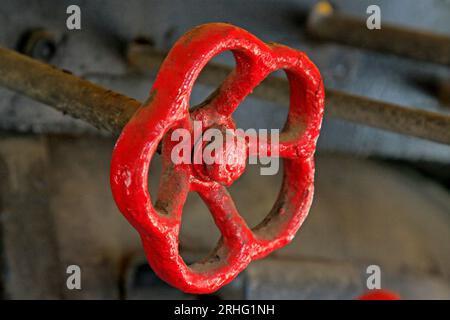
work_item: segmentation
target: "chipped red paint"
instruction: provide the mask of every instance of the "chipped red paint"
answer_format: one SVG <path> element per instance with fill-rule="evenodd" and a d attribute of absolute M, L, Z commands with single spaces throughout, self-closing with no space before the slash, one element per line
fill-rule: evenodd
<path fill-rule="evenodd" d="M 324 102 L 324 89 L 319 71 L 304 53 L 279 44 L 266 44 L 248 32 L 232 25 L 220 23 L 211 23 L 194 28 L 179 39 L 169 53 L 162 65 L 155 81 L 148 100 L 136 113 L 124 129 L 114 149 L 111 166 L 111 185 L 114 198 L 120 210 L 140 234 L 149 263 L 155 272 L 164 280 L 183 291 L 191 293 L 211 293 L 233 280 L 252 260 L 259 259 L 290 242 L 308 214 L 313 195 L 314 164 L 313 156 L 322 121 Z M 265 78 L 272 72 L 284 68 L 289 79 L 291 94 L 291 101 L 287 122 L 280 136 L 279 155 L 284 158 L 284 179 L 278 198 L 271 212 L 264 221 L 251 230 L 240 215 L 224 185 L 238 177 L 241 172 L 220 178 L 224 168 L 207 168 L 201 173 L 188 164 L 174 164 L 171 160 L 171 150 L 177 142 L 170 141 L 170 131 L 176 128 L 185 128 L 192 131 L 192 120 L 202 121 L 204 128 L 216 127 L 235 128 L 231 114 L 245 97 Z M 198 192 L 209 208 L 222 236 L 216 249 L 207 259 L 187 266 L 179 254 L 179 235 L 182 209 L 189 190 Z M 210 59 L 225 50 L 231 50 L 236 60 L 236 69 L 228 76 L 215 94 L 189 114 L 189 97 L 196 78 Z M 148 176 L 149 164 L 161 140 L 163 170 L 156 202 L 153 206 L 148 190 Z M 267 148 L 270 155 L 270 143 L 262 148 Z M 244 170 L 239 164 L 236 170 Z M 219 175 L 220 182 L 213 180 Z"/>
<path fill-rule="evenodd" d="M 377 290 L 372 290 L 359 297 L 358 296 L 358 300 L 400 300 L 400 296 L 397 294 L 386 290 L 382 290 L 381 289 Z"/>

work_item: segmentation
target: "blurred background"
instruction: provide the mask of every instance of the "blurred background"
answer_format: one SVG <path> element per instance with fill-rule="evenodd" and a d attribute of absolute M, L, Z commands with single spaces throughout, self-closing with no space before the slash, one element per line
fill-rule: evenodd
<path fill-rule="evenodd" d="M 450 299 L 450 145 L 373 128 L 362 124 L 325 116 L 316 156 L 316 189 L 314 202 L 308 218 L 291 244 L 260 261 L 253 262 L 236 280 L 213 295 L 199 296 L 184 294 L 160 281 L 148 266 L 137 234 L 116 208 L 109 188 L 109 162 L 116 137 L 0 86 L 0 296 L 6 299 L 352 299 L 366 291 L 367 266 L 378 265 L 381 269 L 381 286 L 409 299 Z M 328 31 L 315 1 L 302 0 L 230 1 L 219 0 L 147 1 L 50 1 L 0 0 L 0 45 L 68 70 L 76 75 L 142 101 L 147 98 L 157 67 L 149 64 L 148 69 L 132 59 L 132 49 L 139 45 L 164 54 L 182 34 L 197 25 L 209 22 L 228 22 L 248 30 L 264 41 L 277 42 L 305 51 L 320 70 L 327 88 L 416 109 L 449 115 L 450 52 L 437 62 L 428 56 L 414 57 L 414 53 L 395 54 L 374 48 L 362 41 L 352 43 L 360 25 L 365 26 L 367 6 L 375 4 L 380 7 L 384 43 L 395 45 L 401 40 L 386 26 L 395 25 L 404 30 L 421 30 L 420 37 L 441 34 L 442 47 L 449 47 L 450 25 L 450 0 L 413 1 L 402 0 L 368 1 L 335 1 L 321 4 L 341 28 Z M 260 176 L 258 165 L 248 165 L 245 174 L 229 188 L 238 208 L 250 226 L 257 225 L 270 210 L 280 189 L 282 172 L 275 176 Z M 208 210 L 196 193 L 191 193 L 184 208 L 180 244 L 183 257 L 188 262 L 202 257 L 215 247 L 219 233 Z M 233 114 L 240 128 L 282 128 L 289 105 L 251 94 Z M 80 265 L 82 290 L 67 290 L 66 267 L 73 264 Z M 199 103 L 221 83 L 196 83 L 191 99 L 192 106 Z M 81 8 L 81 30 L 68 30 L 66 8 L 75 3 Z M 155 195 L 160 171 L 159 159 L 155 156 L 150 172 L 150 192 Z M 228 52 L 215 57 L 210 64 L 234 65 L 232 55 Z M 409 51 L 419 46 L 410 41 Z M 275 76 L 283 78 L 285 74 L 276 72 Z"/>

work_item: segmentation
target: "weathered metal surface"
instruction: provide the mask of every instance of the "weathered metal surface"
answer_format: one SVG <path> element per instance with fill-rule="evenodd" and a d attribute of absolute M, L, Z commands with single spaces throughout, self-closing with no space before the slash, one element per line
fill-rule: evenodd
<path fill-rule="evenodd" d="M 327 90 L 327 106 L 330 105 L 328 112 L 329 116 L 390 131 L 426 139 L 445 144 L 450 145 L 450 115 L 442 114 L 414 108 L 408 108 L 393 104 L 369 99 L 359 96 L 348 94 L 333 90 Z"/>
<path fill-rule="evenodd" d="M 278 44 L 266 44 L 244 30 L 228 24 L 215 23 L 202 25 L 193 29 L 178 40 L 162 65 L 147 101 L 136 113 L 124 129 L 114 149 L 111 167 L 111 184 L 114 197 L 120 210 L 140 234 L 150 265 L 161 278 L 183 291 L 193 293 L 212 293 L 234 279 L 252 260 L 261 258 L 290 242 L 308 214 L 313 194 L 314 167 L 313 156 L 322 121 L 324 102 L 324 91 L 322 81 L 318 70 L 305 54 Z M 271 212 L 263 222 L 251 230 L 239 214 L 231 197 L 221 183 L 198 174 L 189 164 L 175 164 L 171 158 L 174 143 L 166 133 L 174 128 L 184 128 L 193 133 L 191 120 L 200 121 L 205 129 L 219 125 L 229 128 L 235 127 L 231 115 L 245 97 L 270 73 L 279 69 L 286 69 L 292 90 L 290 110 L 285 129 L 280 136 L 279 155 L 284 158 L 285 169 L 282 190 Z M 222 235 L 217 247 L 209 257 L 188 267 L 179 254 L 179 232 L 183 205 L 190 190 L 198 192 L 209 208 Z M 232 50 L 236 60 L 236 70 L 227 77 L 215 94 L 208 101 L 189 113 L 189 97 L 197 76 L 210 59 L 225 50 Z M 162 141 L 163 170 L 159 193 L 154 207 L 149 194 L 147 177 L 150 163 L 160 141 Z M 268 156 L 272 152 L 267 144 Z"/>
<path fill-rule="evenodd" d="M 9 135 L 1 135 L 0 140 L 0 248 L 2 260 L 0 264 L 2 268 L 0 275 L 4 298 L 11 299 L 57 299 L 63 297 L 64 285 L 63 278 L 55 275 L 63 275 L 65 270 L 61 266 L 56 235 L 56 226 L 52 214 L 49 202 L 49 196 L 51 192 L 49 177 L 50 167 L 48 146 L 44 137 L 16 137 Z"/>
<path fill-rule="evenodd" d="M 405 299 L 450 299 L 450 259 L 449 222 L 450 200 L 448 190 L 413 171 L 383 162 L 320 153 L 316 158 L 315 199 L 309 216 L 302 229 L 289 246 L 275 252 L 265 259 L 250 264 L 240 279 L 233 281 L 226 293 L 219 291 L 214 295 L 219 298 L 276 299 L 351 299 L 365 291 L 367 275 L 364 270 L 371 264 L 380 265 L 382 273 L 382 287 L 397 292 Z M 17 292 L 16 298 L 29 298 L 31 286 L 43 293 L 40 297 L 54 297 L 47 292 L 62 289 L 64 298 L 71 299 L 133 298 L 150 299 L 162 297 L 173 298 L 194 298 L 181 295 L 178 289 L 158 291 L 161 287 L 148 282 L 152 279 L 146 271 L 137 285 L 122 285 L 125 269 L 137 265 L 128 263 L 130 256 L 139 256 L 142 252 L 141 243 L 138 236 L 115 207 L 108 185 L 110 155 L 115 142 L 109 137 L 87 136 L 74 137 L 53 136 L 45 142 L 28 135 L 22 135 L 18 144 L 18 137 L 2 137 L 3 146 L 8 143 L 7 155 L 22 154 L 19 158 L 22 162 L 41 153 L 42 143 L 48 144 L 48 160 L 52 170 L 37 170 L 38 176 L 48 173 L 49 192 L 38 191 L 43 207 L 48 200 L 57 236 L 57 250 L 62 266 L 56 273 L 50 267 L 48 277 L 35 276 L 39 264 L 47 264 L 55 259 L 47 246 L 40 241 L 23 240 L 9 233 L 14 240 L 6 242 L 2 236 L 2 254 L 7 257 L 20 252 L 19 265 L 26 269 L 10 268 L 2 276 L 0 283 L 8 276 L 19 280 L 25 291 Z M 282 180 L 281 172 L 275 176 L 261 176 L 257 165 L 248 165 L 242 177 L 228 189 L 237 206 L 249 226 L 258 225 L 275 200 Z M 180 249 L 183 257 L 192 262 L 190 252 L 196 253 L 195 257 L 202 258 L 213 248 L 220 235 L 205 205 L 196 193 L 190 193 L 184 208 L 180 237 Z M 66 277 L 65 268 L 70 264 L 79 264 L 82 271 L 82 290 L 68 290 L 65 285 Z M 47 228 L 37 226 L 47 222 L 47 210 L 30 226 L 21 220 L 21 210 L 15 210 L 8 221 L 10 227 L 13 222 L 26 228 L 39 230 L 47 239 L 50 235 Z M 156 194 L 160 173 L 160 155 L 151 164 L 149 179 L 150 194 Z M 22 246 L 24 242 L 29 246 L 47 248 L 40 250 L 34 250 L 26 257 Z M 13 159 L 6 172 L 10 178 L 18 170 Z M 22 263 L 25 259 L 34 267 L 33 271 Z M 48 261 L 43 260 L 43 253 L 53 257 Z M 40 184 L 30 184 L 33 188 L 44 186 Z M 240 295 L 233 294 L 236 285 Z M 11 193 L 1 194 L 8 198 Z"/>
<path fill-rule="evenodd" d="M 309 35 L 317 39 L 328 41 L 334 41 L 354 46 L 386 52 L 422 60 L 446 65 L 450 65 L 450 37 L 446 35 L 396 26 L 383 22 L 381 29 L 373 30 L 367 28 L 365 19 L 344 14 L 333 9 L 330 3 L 326 1 L 321 1 L 313 7 L 308 19 L 307 30 Z"/>
<path fill-rule="evenodd" d="M 10 50 L 0 47 L 0 85 L 4 86 L 51 106 L 62 112 L 84 120 L 96 127 L 118 133 L 131 116 L 140 105 L 138 101 L 104 88 L 72 75 L 68 72 L 61 70 Z"/>
<path fill-rule="evenodd" d="M 370 264 L 337 260 L 317 259 L 310 257 L 304 257 L 299 259 L 268 259 L 255 262 L 246 271 L 246 298 L 251 300 L 284 299 L 315 300 L 354 300 L 368 290 L 366 285 L 367 277 L 366 268 Z M 403 271 L 396 272 L 382 267 L 381 288 L 395 292 L 403 299 L 448 299 L 450 295 L 450 287 L 448 283 L 448 279 L 431 274 L 412 273 Z"/>
<path fill-rule="evenodd" d="M 59 257 L 62 267 L 59 272 L 50 277 L 63 280 L 60 286 L 64 299 L 121 299 L 120 281 L 122 266 L 130 255 L 136 251 L 141 251 L 138 238 L 117 209 L 112 198 L 109 186 L 109 162 L 114 142 L 112 138 L 86 136 L 81 138 L 66 136 L 47 136 L 46 141 L 49 151 L 49 162 L 52 169 L 48 176 L 51 192 L 48 197 L 52 217 L 56 227 L 55 230 Z M 70 265 L 77 265 L 81 268 L 80 290 L 68 290 L 65 282 L 68 276 L 65 269 Z"/>

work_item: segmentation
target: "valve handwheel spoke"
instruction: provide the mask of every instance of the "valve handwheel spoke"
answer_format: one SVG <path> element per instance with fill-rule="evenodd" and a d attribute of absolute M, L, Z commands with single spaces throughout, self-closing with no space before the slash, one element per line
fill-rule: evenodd
<path fill-rule="evenodd" d="M 213 215 L 214 220 L 224 239 L 226 245 L 230 244 L 235 246 L 234 249 L 240 249 L 250 246 L 253 239 L 252 231 L 248 227 L 244 219 L 240 216 L 230 195 L 224 186 L 214 182 L 209 184 L 206 186 L 196 187 L 197 191 Z"/>
<path fill-rule="evenodd" d="M 235 278 L 252 260 L 259 259 L 290 242 L 306 217 L 312 202 L 314 174 L 314 153 L 323 115 L 324 91 L 319 71 L 304 53 L 278 44 L 266 44 L 243 29 L 222 22 L 198 26 L 180 38 L 171 50 L 162 65 L 155 81 L 148 100 L 136 113 L 124 129 L 114 149 L 111 166 L 111 185 L 114 198 L 120 210 L 140 234 L 148 260 L 154 271 L 164 280 L 183 291 L 191 293 L 209 293 L 215 291 Z M 282 68 L 288 76 L 291 95 L 288 117 L 278 143 L 262 142 L 257 149 L 251 148 L 250 143 L 225 129 L 235 129 L 232 113 L 253 89 L 271 73 Z M 284 164 L 283 182 L 278 198 L 269 215 L 258 225 L 251 230 L 239 213 L 226 187 L 238 179 L 245 169 L 247 156 L 282 156 Z M 189 191 L 197 191 L 209 209 L 222 236 L 215 250 L 206 258 L 188 266 L 181 257 L 179 251 L 179 236 L 183 207 Z M 213 155 L 227 160 L 203 164 L 174 163 L 170 155 L 176 143 L 168 139 L 173 129 L 184 128 L 193 133 L 192 121 L 202 121 L 203 130 L 214 128 L 231 136 L 237 143 L 235 148 L 224 148 Z M 189 98 L 195 81 L 203 67 L 215 56 L 229 49 L 236 59 L 236 68 L 206 101 L 189 113 Z M 148 176 L 149 164 L 161 140 L 163 169 L 157 198 L 153 207 L 148 190 Z M 192 151 L 198 146 L 201 153 L 206 145 L 202 141 L 190 141 Z"/>
<path fill-rule="evenodd" d="M 161 214 L 166 215 L 170 218 L 181 220 L 182 209 L 186 200 L 189 191 L 190 181 L 190 175 L 188 170 L 181 165 L 179 166 L 173 166 L 167 167 L 163 166 L 163 171 L 161 175 L 157 197 L 155 203 L 155 209 Z"/>

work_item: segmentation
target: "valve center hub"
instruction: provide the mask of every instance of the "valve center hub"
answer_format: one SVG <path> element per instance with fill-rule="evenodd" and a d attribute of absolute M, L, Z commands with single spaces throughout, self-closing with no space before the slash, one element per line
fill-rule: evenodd
<path fill-rule="evenodd" d="M 247 145 L 244 137 L 237 135 L 235 130 L 224 127 L 214 128 L 214 127 L 206 130 L 201 138 L 194 144 L 194 169 L 200 179 L 204 181 L 214 181 L 226 186 L 230 185 L 242 175 L 245 170 L 247 161 Z"/>
<path fill-rule="evenodd" d="M 209 158 L 204 159 L 206 172 L 209 177 L 213 180 L 227 186 L 231 185 L 236 180 L 240 177 L 245 170 L 247 159 L 247 147 L 244 138 L 238 136 L 233 132 L 229 130 L 221 130 L 226 133 L 223 136 L 223 141 L 216 143 L 215 141 L 208 144 L 203 148 L 204 154 L 208 154 Z"/>

